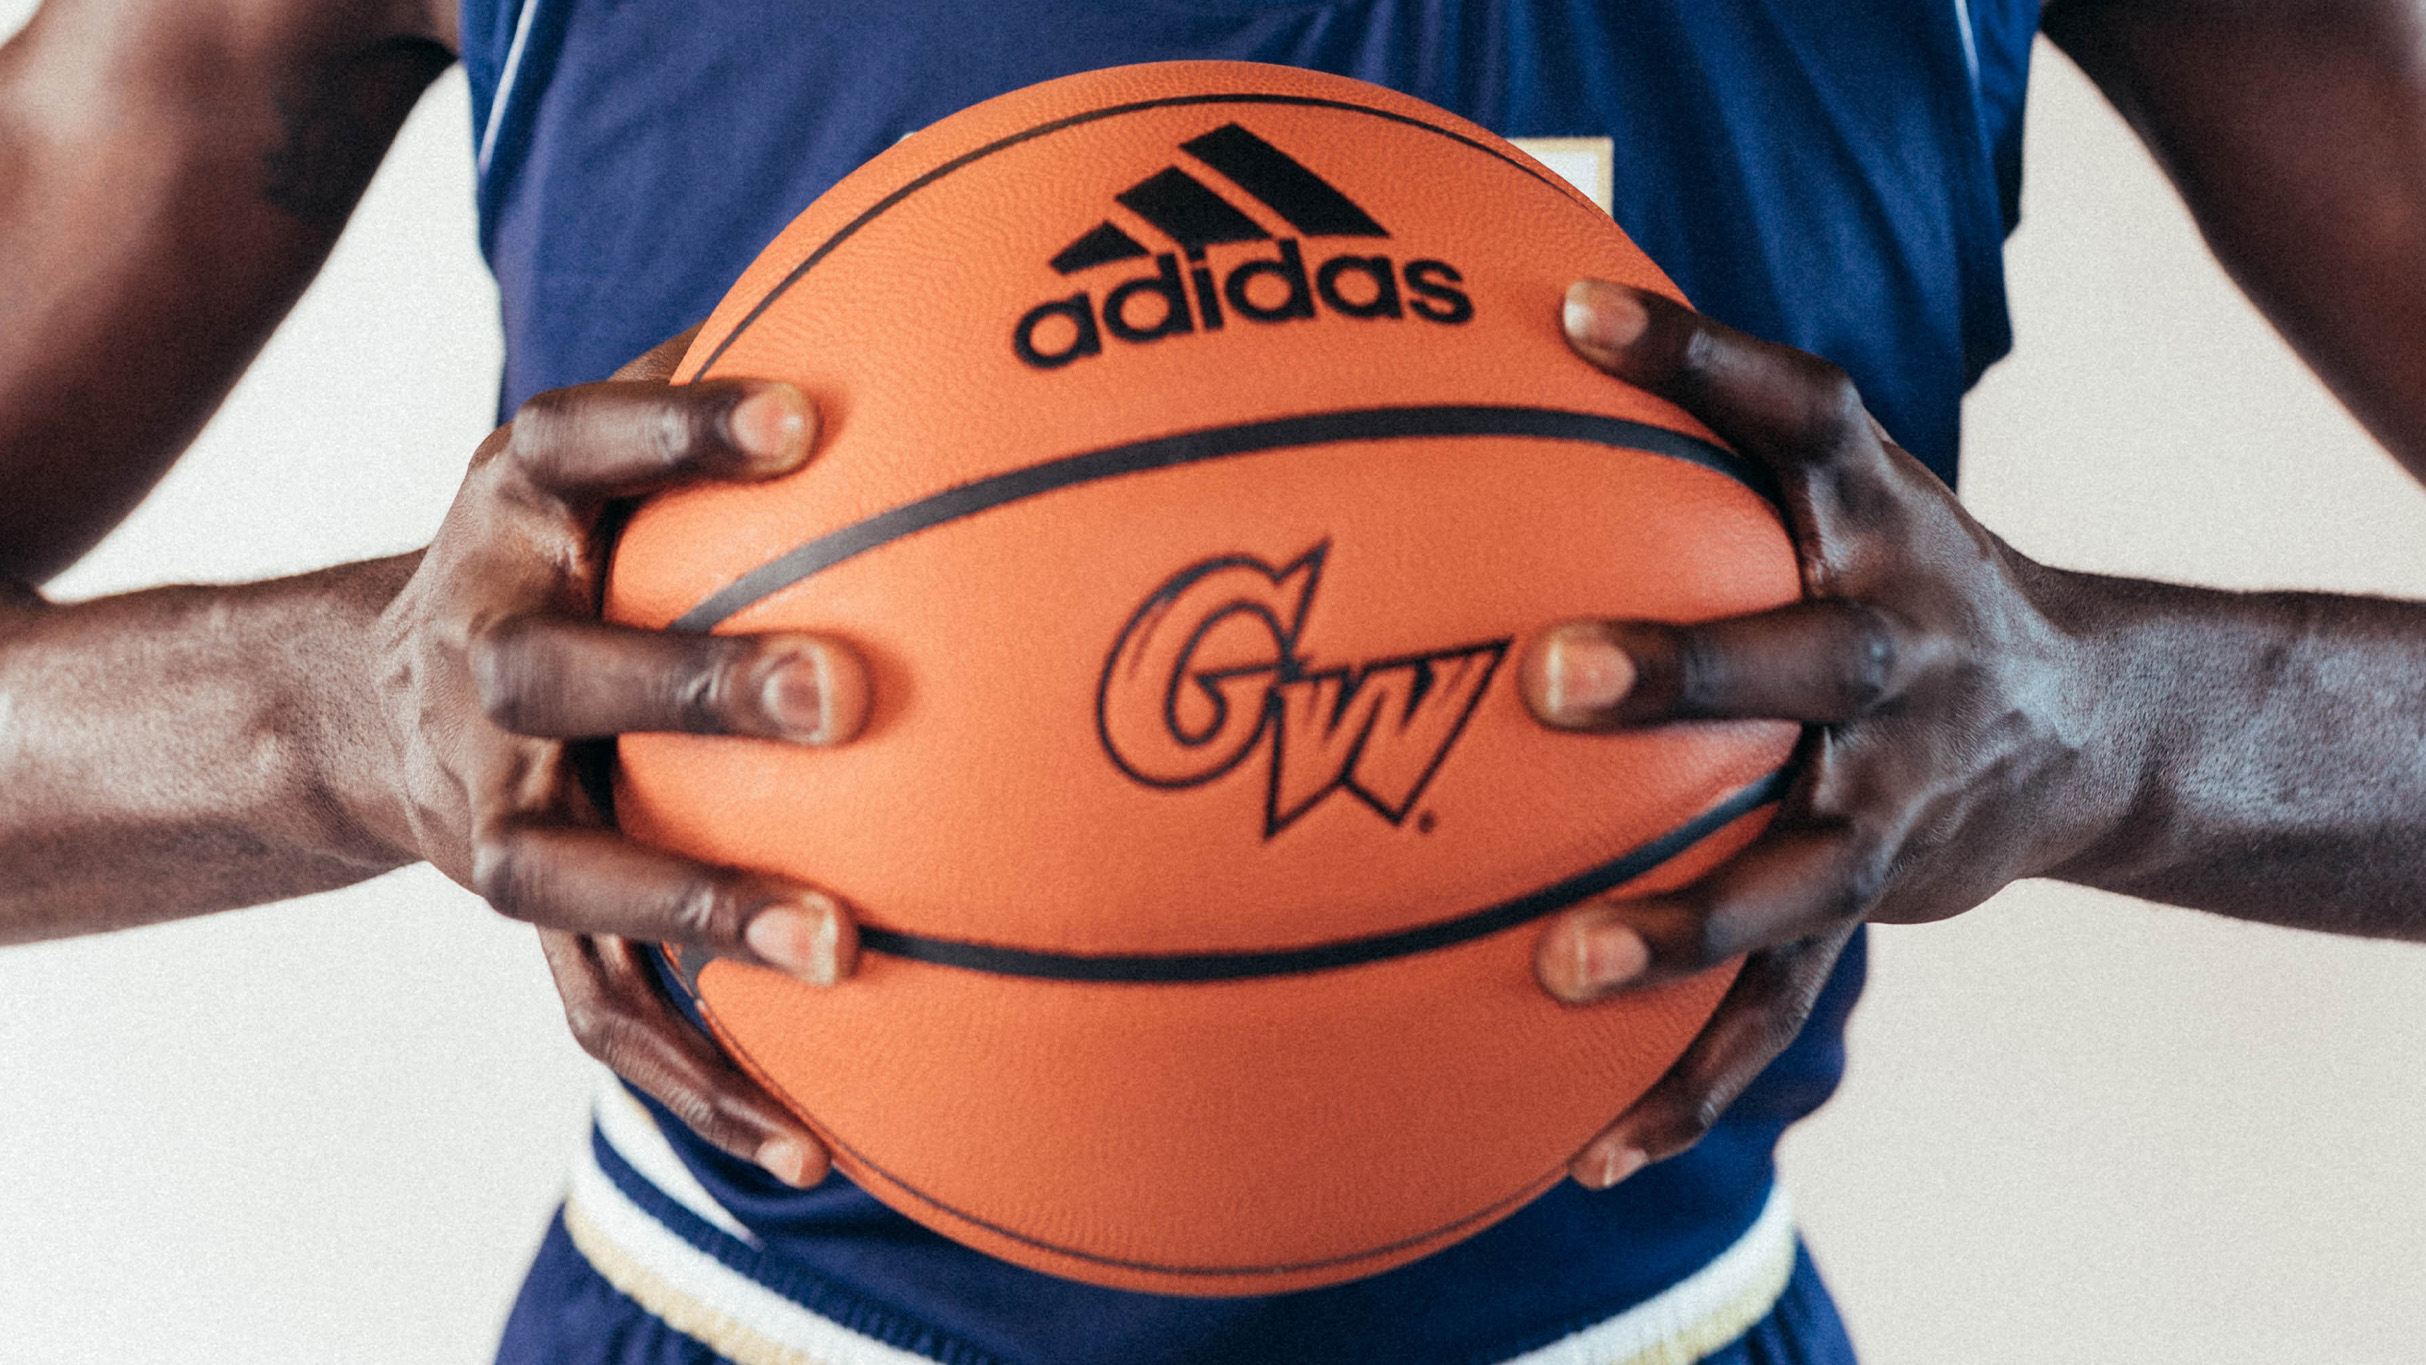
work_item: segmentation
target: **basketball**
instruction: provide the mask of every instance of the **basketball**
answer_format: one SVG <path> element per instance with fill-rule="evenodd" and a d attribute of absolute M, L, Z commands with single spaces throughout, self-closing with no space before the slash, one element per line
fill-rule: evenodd
<path fill-rule="evenodd" d="M 1298 1290 L 1380 1272 L 1472 1235 L 1526 1204 L 1678 1057 L 1729 985 L 1732 968 L 1588 1009 L 1554 1003 L 1531 970 L 1542 920 L 1587 895 L 1678 887 L 1746 842 L 1781 793 L 1795 726 L 1706 722 L 1587 737 L 1538 726 L 1516 693 L 1516 657 L 1533 632 L 1579 615 L 1690 621 L 1760 610 L 1799 596 L 1793 547 L 1758 471 L 1677 408 L 1593 370 L 1561 338 L 1562 291 L 1583 276 L 1677 292 L 1602 210 L 1507 141 L 1420 101 L 1347 79 L 1245 63 L 1184 62 L 1095 71 L 989 100 L 904 139 L 814 202 L 749 268 L 699 333 L 677 376 L 789 379 L 814 399 L 821 433 L 809 466 L 773 484 L 687 488 L 642 506 L 619 541 L 607 607 L 615 621 L 685 631 L 815 630 L 851 641 L 869 663 L 874 709 L 858 742 L 827 751 L 735 738 L 637 734 L 620 740 L 616 815 L 630 833 L 696 857 L 796 876 L 843 898 L 863 927 L 858 973 L 823 991 L 733 960 L 675 960 L 721 1044 L 819 1133 L 846 1174 L 911 1219 L 1016 1264 L 1107 1286 L 1189 1296 Z"/>

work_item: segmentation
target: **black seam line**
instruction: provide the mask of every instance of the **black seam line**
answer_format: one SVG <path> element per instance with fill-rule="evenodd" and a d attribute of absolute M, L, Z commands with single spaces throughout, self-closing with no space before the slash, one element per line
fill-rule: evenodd
<path fill-rule="evenodd" d="M 985 145 L 940 164 L 892 192 L 838 230 L 789 273 L 722 339 L 693 376 L 700 379 L 775 301 L 847 239 L 917 191 L 987 156 L 1042 136 L 1095 121 L 1165 107 L 1228 103 L 1279 105 L 1328 108 L 1364 114 L 1432 132 L 1491 155 L 1566 194 L 1566 186 L 1481 141 L 1407 115 L 1340 100 L 1244 92 L 1178 96 L 1106 107 L 1044 123 Z"/>
<path fill-rule="evenodd" d="M 1358 440 L 1441 437 L 1512 436 L 1577 441 L 1682 459 L 1732 478 L 1775 503 L 1775 484 L 1763 469 L 1720 446 L 1673 430 L 1619 418 L 1555 409 L 1489 405 L 1437 405 L 1349 409 L 1189 431 L 1071 455 L 957 485 L 815 538 L 734 580 L 670 624 L 677 631 L 704 632 L 759 601 L 807 577 L 905 536 L 1001 505 L 1096 480 L 1272 450 Z"/>
<path fill-rule="evenodd" d="M 1289 1274 L 1361 1263 L 1400 1252 L 1494 1218 L 1527 1200 L 1565 1174 L 1554 1170 L 1503 1199 L 1420 1233 L 1362 1251 L 1302 1262 L 1252 1266 L 1188 1266 L 1114 1258 L 1050 1242 L 985 1219 L 931 1195 L 891 1171 L 820 1122 L 816 1134 L 832 1149 L 848 1156 L 890 1184 L 935 1210 L 1012 1241 L 1066 1258 L 1105 1266 L 1180 1276 L 1245 1276 Z M 808 1114 L 811 1108 L 759 1066 L 749 1064 L 751 1075 L 797 1113 Z M 738 1043 L 703 996 L 696 1000 L 701 1013 L 720 1041 L 730 1050 L 747 1060 L 747 1049 Z"/>
<path fill-rule="evenodd" d="M 867 926 L 858 929 L 861 947 L 896 957 L 1004 976 L 1105 983 L 1173 983 L 1236 980 L 1325 971 L 1433 951 L 1478 939 L 1539 919 L 1587 897 L 1629 882 L 1666 862 L 1755 809 L 1782 798 L 1794 775 L 1790 764 L 1733 793 L 1694 819 L 1608 862 L 1535 891 L 1451 919 L 1391 933 L 1289 949 L 1185 954 L 1082 954 L 1047 952 L 923 936 Z"/>
<path fill-rule="evenodd" d="M 1063 1257 L 1113 1268 L 1137 1270 L 1176 1276 L 1264 1276 L 1298 1273 L 1370 1262 L 1437 1239 L 1474 1224 L 1490 1220 L 1523 1203 L 1552 1182 L 1553 1176 L 1542 1177 L 1513 1194 L 1431 1229 L 1378 1247 L 1343 1255 L 1293 1263 L 1240 1266 L 1191 1266 L 1122 1259 L 1087 1252 L 1030 1236 L 979 1217 L 941 1201 L 896 1176 L 847 1143 L 834 1143 L 888 1182 L 931 1207 L 1003 1238 Z"/>

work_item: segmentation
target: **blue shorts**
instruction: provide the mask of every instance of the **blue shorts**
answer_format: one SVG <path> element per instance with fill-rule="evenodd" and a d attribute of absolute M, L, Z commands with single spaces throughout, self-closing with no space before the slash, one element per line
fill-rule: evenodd
<path fill-rule="evenodd" d="M 552 1223 L 508 1321 L 497 1358 L 498 1365 L 724 1365 L 732 1359 L 665 1322 L 609 1283 L 576 1247 L 561 1213 Z M 1855 1365 L 1854 1351 L 1809 1254 L 1797 1244 L 1790 1278 L 1769 1312 L 1741 1336 L 1702 1358 L 1710 1365 Z M 946 1361 L 951 1365 L 997 1365 L 988 1358 L 973 1356 L 938 1341 L 908 1341 L 904 1355 Z M 1224 1352 L 1196 1350 L 1175 1342 L 1168 1360 L 1208 1363 L 1224 1360 Z M 811 1356 L 772 1355 L 738 1365 L 760 1365 L 788 1359 L 812 1365 Z M 1588 1365 L 1591 1358 L 1581 1353 L 1555 1359 Z"/>

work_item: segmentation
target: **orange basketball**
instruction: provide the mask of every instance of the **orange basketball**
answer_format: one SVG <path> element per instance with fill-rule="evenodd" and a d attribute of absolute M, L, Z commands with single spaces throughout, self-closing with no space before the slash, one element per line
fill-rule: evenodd
<path fill-rule="evenodd" d="M 1186 1295 L 1298 1290 L 1380 1271 L 1476 1233 L 1550 1187 L 1571 1157 L 1673 1062 L 1729 983 L 1729 970 L 1593 1009 L 1554 1004 L 1530 968 L 1541 920 L 1590 893 L 1678 886 L 1747 840 L 1775 798 L 1796 730 L 1785 723 L 1695 724 L 1602 738 L 1550 732 L 1527 716 L 1512 658 L 1530 632 L 1580 614 L 1692 620 L 1770 607 L 1799 593 L 1791 544 L 1754 471 L 1680 410 L 1591 370 L 1560 338 L 1561 292 L 1586 275 L 1675 290 L 1598 208 L 1501 138 L 1411 98 L 1350 80 L 1271 66 L 1187 61 L 1076 75 L 988 101 L 901 141 L 811 205 L 752 265 L 700 333 L 679 375 L 784 377 L 814 396 L 823 434 L 811 465 L 776 484 L 688 489 L 647 504 L 621 539 L 608 608 L 616 620 L 687 631 L 819 630 L 853 641 L 869 661 L 876 701 L 863 739 L 833 751 L 672 734 L 623 740 L 619 816 L 633 833 L 706 859 L 793 874 L 844 897 L 865 927 L 859 973 L 828 991 L 729 960 L 682 966 L 720 1040 L 827 1140 L 841 1168 L 893 1208 L 1022 1266 L 1116 1287 Z"/>

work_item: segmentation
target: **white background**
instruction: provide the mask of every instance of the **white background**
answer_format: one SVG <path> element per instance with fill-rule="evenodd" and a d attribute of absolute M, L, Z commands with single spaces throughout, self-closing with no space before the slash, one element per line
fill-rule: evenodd
<path fill-rule="evenodd" d="M 2035 883 L 1949 925 L 1880 930 L 1844 1094 L 1787 1142 L 1785 1164 L 1814 1246 L 1872 1363 L 2417 1361 L 2426 1318 L 2426 951 L 2242 926 Z M 339 894 L 100 939 L 0 951 L 0 1360 L 37 1362 L 481 1362 L 486 1356 L 581 1128 L 587 1068 L 566 1037 L 531 938 L 423 868 Z M 2033 89 L 2028 219 L 2009 251 L 2020 353 L 1990 376 L 1970 405 L 1966 499 L 2023 550 L 2066 564 L 2232 585 L 2294 585 L 2426 595 L 2426 500 L 2329 402 L 2222 279 L 2144 156 L 2071 68 L 2043 47 Z M 167 580 L 252 578 L 407 547 L 427 539 L 490 412 L 499 357 L 493 294 L 473 249 L 466 88 L 456 72 L 423 103 L 323 278 L 189 457 L 131 521 L 55 590 L 81 596 Z"/>

